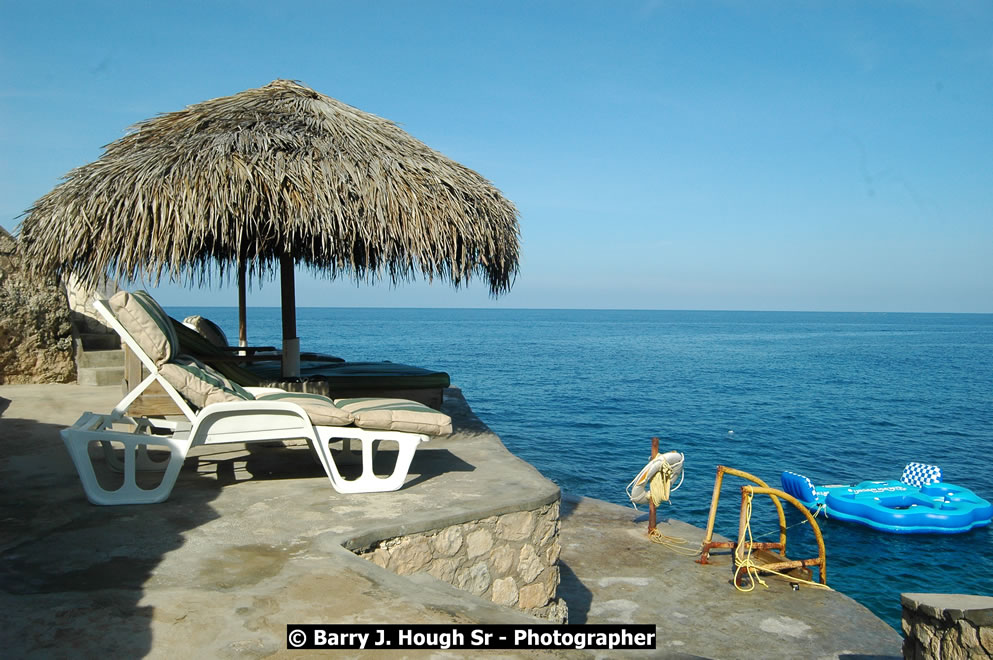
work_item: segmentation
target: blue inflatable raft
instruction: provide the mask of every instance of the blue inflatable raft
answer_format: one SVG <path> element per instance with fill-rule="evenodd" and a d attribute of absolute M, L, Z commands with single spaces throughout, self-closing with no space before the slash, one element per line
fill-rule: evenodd
<path fill-rule="evenodd" d="M 820 509 L 827 517 L 863 524 L 882 531 L 896 533 L 962 533 L 981 526 L 989 525 L 993 516 L 993 504 L 966 488 L 942 482 L 940 467 L 918 463 L 909 463 L 899 481 L 864 481 L 854 485 L 827 485 L 815 487 L 807 477 L 793 472 L 783 472 L 781 478 L 783 490 L 797 499 L 816 514 Z"/>

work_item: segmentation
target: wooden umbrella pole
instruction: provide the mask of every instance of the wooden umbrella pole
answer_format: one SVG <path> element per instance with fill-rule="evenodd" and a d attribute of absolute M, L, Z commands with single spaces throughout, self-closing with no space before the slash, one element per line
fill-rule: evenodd
<path fill-rule="evenodd" d="M 653 499 L 649 496 L 649 525 L 648 530 L 649 534 L 655 531 L 657 524 L 657 513 L 656 506 Z M 659 453 L 659 437 L 653 437 L 651 443 L 651 455 L 650 460 L 654 459 Z"/>
<path fill-rule="evenodd" d="M 283 347 L 282 362 L 282 374 L 284 378 L 298 377 L 300 373 L 299 356 L 299 340 L 296 335 L 295 290 L 294 264 L 291 257 L 284 255 L 280 258 L 281 301 Z"/>
<path fill-rule="evenodd" d="M 247 265 L 243 258 L 238 264 L 238 300 L 239 310 L 238 314 L 239 324 L 239 345 L 243 347 L 247 346 L 247 296 L 246 292 L 247 286 Z"/>

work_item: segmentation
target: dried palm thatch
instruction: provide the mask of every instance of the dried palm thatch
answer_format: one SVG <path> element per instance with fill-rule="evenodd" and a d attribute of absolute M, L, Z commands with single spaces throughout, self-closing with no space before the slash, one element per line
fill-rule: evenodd
<path fill-rule="evenodd" d="M 131 281 L 140 277 L 204 284 L 218 271 L 223 278 L 241 262 L 255 278 L 269 275 L 288 258 L 330 278 L 345 274 L 361 280 L 387 275 L 395 284 L 420 274 L 461 285 L 475 275 L 485 277 L 494 296 L 509 290 L 518 266 L 519 236 L 516 208 L 485 178 L 422 144 L 391 122 L 342 103 L 292 81 L 277 80 L 263 87 L 208 101 L 140 122 L 124 137 L 106 146 L 100 159 L 69 172 L 63 182 L 36 202 L 22 221 L 19 234 L 36 274 L 72 274 L 91 284 L 105 275 Z"/>

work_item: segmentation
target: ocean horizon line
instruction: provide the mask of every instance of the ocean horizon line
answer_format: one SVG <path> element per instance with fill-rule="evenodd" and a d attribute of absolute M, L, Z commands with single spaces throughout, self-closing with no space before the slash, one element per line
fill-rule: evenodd
<path fill-rule="evenodd" d="M 454 311 L 535 312 L 619 312 L 714 313 L 741 314 L 794 314 L 895 315 L 968 316 L 993 316 L 993 312 L 911 311 L 828 310 L 768 309 L 697 309 L 653 308 L 618 308 L 596 307 L 585 308 L 567 307 L 473 307 L 451 306 L 388 306 L 296 305 L 296 309 L 388 310 Z M 167 304 L 163 307 L 218 309 L 238 309 L 237 305 Z M 248 305 L 247 310 L 281 310 L 279 305 Z"/>

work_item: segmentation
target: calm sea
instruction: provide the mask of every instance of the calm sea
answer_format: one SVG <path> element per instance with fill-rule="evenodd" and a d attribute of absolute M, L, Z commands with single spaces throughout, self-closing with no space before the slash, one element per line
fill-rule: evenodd
<path fill-rule="evenodd" d="M 661 513 L 704 527 L 717 464 L 744 469 L 778 487 L 781 470 L 795 470 L 822 484 L 899 477 L 907 461 L 940 464 L 947 481 L 966 486 L 993 500 L 990 453 L 993 449 L 993 315 L 735 312 L 300 308 L 297 330 L 305 350 L 333 353 L 351 360 L 388 360 L 448 371 L 477 414 L 501 437 L 508 448 L 569 492 L 627 505 L 624 488 L 648 459 L 651 436 L 661 436 L 663 449 L 675 448 L 686 454 L 686 481 Z M 890 535 L 834 520 L 821 523 L 827 547 L 829 584 L 858 600 L 899 630 L 901 592 L 956 592 L 993 595 L 993 531 L 988 527 L 960 535 Z M 249 343 L 279 345 L 279 309 L 249 309 Z M 736 537 L 741 481 L 730 479 L 724 484 L 717 533 Z M 171 308 L 173 314 L 203 313 L 237 337 L 235 308 Z M 809 532 L 803 525 L 790 532 L 791 557 L 816 556 Z M 755 533 L 774 532 L 769 502 L 756 504 Z M 791 524 L 801 518 L 789 512 Z"/>

